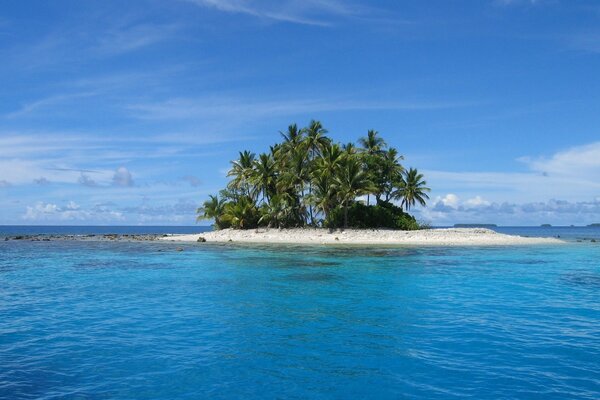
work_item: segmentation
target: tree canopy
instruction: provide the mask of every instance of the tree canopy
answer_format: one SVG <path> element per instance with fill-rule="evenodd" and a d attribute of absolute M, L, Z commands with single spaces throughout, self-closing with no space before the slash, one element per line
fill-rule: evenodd
<path fill-rule="evenodd" d="M 389 146 L 376 130 L 369 130 L 366 136 L 359 139 L 359 147 L 353 143 L 342 144 L 336 143 L 329 137 L 321 122 L 313 120 L 303 129 L 292 123 L 285 131 L 281 132 L 282 142 L 274 144 L 267 152 L 257 155 L 247 150 L 239 152 L 239 158 L 233 161 L 227 176 L 231 178 L 226 188 L 220 191 L 218 195 L 211 195 L 198 210 L 198 219 L 214 219 L 216 228 L 233 228 L 246 229 L 261 226 L 282 228 L 290 227 L 319 226 L 333 228 L 347 227 L 372 228 L 419 229 L 419 224 L 407 211 L 417 204 L 425 207 L 429 189 L 423 175 L 414 168 L 405 169 L 401 162 L 403 158 L 395 148 Z"/>

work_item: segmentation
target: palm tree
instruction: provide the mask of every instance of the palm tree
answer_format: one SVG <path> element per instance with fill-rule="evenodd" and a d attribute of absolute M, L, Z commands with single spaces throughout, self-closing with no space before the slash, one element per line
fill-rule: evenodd
<path fill-rule="evenodd" d="M 323 128 L 323 127 L 320 121 L 312 120 L 307 128 L 303 129 L 306 135 L 305 144 L 309 152 L 309 156 L 312 160 L 319 154 L 324 147 L 330 144 L 330 139 L 326 136 L 327 130 Z"/>
<path fill-rule="evenodd" d="M 268 203 L 263 204 L 261 211 L 261 216 L 258 222 L 260 224 L 266 223 L 268 227 L 276 226 L 278 229 L 290 221 L 293 213 L 292 209 L 285 199 L 285 196 L 274 195 Z"/>
<path fill-rule="evenodd" d="M 387 145 L 385 141 L 381 138 L 376 130 L 368 130 L 367 136 L 359 139 L 359 143 L 362 147 L 364 152 L 364 159 L 365 167 L 373 181 L 381 180 L 381 174 L 378 170 L 383 161 L 380 156 Z M 370 193 L 367 193 L 367 205 L 370 204 Z M 378 194 L 376 193 L 377 200 L 379 200 Z"/>
<path fill-rule="evenodd" d="M 256 224 L 258 217 L 256 206 L 251 198 L 247 196 L 244 196 L 239 198 L 236 202 L 227 203 L 224 208 L 221 220 L 229 224 L 234 228 L 244 229 L 245 228 L 251 227 Z"/>
<path fill-rule="evenodd" d="M 310 164 L 311 162 L 310 168 L 314 167 L 313 163 L 315 158 L 319 155 L 324 148 L 329 145 L 330 139 L 326 136 L 327 130 L 323 128 L 321 122 L 314 120 L 312 120 L 307 128 L 303 128 L 306 135 L 304 142 L 307 152 L 306 156 Z M 309 204 L 309 213 L 310 223 L 314 226 L 314 218 L 312 204 Z M 312 196 L 312 184 L 309 178 L 308 183 L 308 195 Z"/>
<path fill-rule="evenodd" d="M 348 227 L 348 209 L 350 202 L 354 201 L 357 197 L 368 193 L 372 188 L 372 184 L 367 173 L 362 167 L 361 163 L 357 156 L 347 156 L 344 160 L 337 174 L 334 178 L 334 185 L 342 204 L 344 211 L 344 228 Z"/>
<path fill-rule="evenodd" d="M 257 156 L 249 151 L 240 152 L 238 159 L 233 161 L 228 175 L 231 179 L 227 186 L 216 196 L 211 196 L 198 210 L 198 219 L 213 218 L 217 227 L 251 228 L 256 226 L 285 227 L 336 223 L 342 225 L 339 216 L 343 211 L 343 226 L 363 224 L 364 220 L 381 215 L 380 210 L 357 207 L 356 214 L 351 214 L 357 221 L 349 221 L 349 210 L 358 197 L 366 195 L 368 206 L 371 193 L 375 195 L 378 205 L 397 213 L 400 219 L 406 217 L 402 210 L 408 210 L 417 203 L 424 205 L 430 191 L 422 175 L 415 170 L 405 171 L 401 163 L 402 157 L 395 148 L 390 148 L 375 130 L 369 130 L 366 136 L 360 139 L 360 148 L 351 142 L 346 144 L 332 143 L 320 122 L 313 119 L 306 128 L 301 129 L 295 124 L 290 124 L 285 132 L 280 132 L 283 141 L 270 147 L 269 151 Z M 390 206 L 392 198 L 401 201 L 402 208 Z M 399 219 L 394 225 L 402 224 Z"/>
<path fill-rule="evenodd" d="M 294 123 L 288 126 L 288 130 L 285 132 L 280 131 L 280 135 L 283 137 L 284 141 L 281 145 L 285 151 L 296 151 L 302 143 L 304 139 L 303 130 L 298 128 L 297 124 Z"/>
<path fill-rule="evenodd" d="M 377 187 L 376 198 L 378 203 L 382 200 L 382 196 L 385 196 L 384 202 L 390 202 L 394 189 L 402 185 L 404 169 L 399 160 L 403 160 L 403 156 L 398 155 L 398 151 L 394 148 L 389 148 L 389 149 L 376 157 L 376 170 L 374 176 L 375 186 Z"/>
<path fill-rule="evenodd" d="M 407 211 L 418 202 L 421 206 L 426 206 L 426 199 L 430 199 L 426 192 L 430 192 L 430 188 L 426 187 L 427 183 L 423 178 L 424 178 L 423 174 L 418 173 L 417 169 L 411 168 L 409 170 L 404 172 L 404 180 L 401 185 L 401 187 L 395 192 L 395 198 L 402 199 L 401 206 L 406 208 Z"/>
<path fill-rule="evenodd" d="M 347 144 L 342 145 L 342 147 L 344 151 L 347 155 L 353 155 L 358 153 L 358 150 L 355 144 L 351 142 L 345 143 Z"/>
<path fill-rule="evenodd" d="M 262 193 L 262 202 L 269 202 L 270 198 L 275 194 L 276 188 L 276 176 L 275 163 L 271 154 L 260 154 L 258 159 L 254 160 L 254 166 L 249 181 L 254 187 L 255 191 Z"/>
<path fill-rule="evenodd" d="M 228 186 L 234 189 L 242 190 L 245 195 L 250 195 L 249 180 L 251 176 L 254 164 L 255 154 L 247 151 L 239 152 L 239 159 L 231 162 L 232 167 L 226 176 L 233 176 L 233 179 Z"/>
<path fill-rule="evenodd" d="M 375 154 L 383 150 L 387 146 L 385 142 L 382 138 L 378 136 L 378 132 L 374 130 L 369 130 L 366 137 L 359 138 L 359 143 L 368 154 Z"/>
<path fill-rule="evenodd" d="M 313 170 L 313 176 L 325 175 L 330 178 L 336 173 L 340 166 L 344 158 L 345 154 L 339 144 L 336 143 L 327 145 L 323 148 L 321 156 L 315 159 L 315 164 Z"/>
<path fill-rule="evenodd" d="M 197 209 L 197 221 L 205 219 L 215 219 L 215 226 L 221 229 L 222 225 L 220 218 L 223 213 L 224 207 L 226 203 L 223 199 L 219 199 L 218 196 L 213 195 L 209 195 L 209 199 L 204 202 L 202 206 Z"/>
<path fill-rule="evenodd" d="M 298 151 L 289 155 L 286 159 L 286 164 L 277 181 L 277 192 L 286 195 L 295 212 L 298 222 L 306 223 L 306 208 L 302 201 L 304 198 L 304 191 L 306 184 L 309 180 L 310 175 L 309 167 L 304 157 L 303 153 Z"/>
<path fill-rule="evenodd" d="M 314 206 L 317 211 L 323 214 L 323 221 L 328 223 L 330 211 L 335 207 L 336 201 L 336 196 L 337 192 L 334 185 L 332 185 L 332 175 L 325 173 L 317 174 L 313 177 L 313 192 L 309 198 L 310 203 Z"/>

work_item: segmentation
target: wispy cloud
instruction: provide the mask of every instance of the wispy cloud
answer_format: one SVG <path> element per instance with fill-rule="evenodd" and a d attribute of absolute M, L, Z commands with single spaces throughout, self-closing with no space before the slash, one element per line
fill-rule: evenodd
<path fill-rule="evenodd" d="M 399 110 L 410 111 L 444 109 L 470 106 L 474 103 L 467 102 L 426 101 L 387 101 L 351 100 L 340 98 L 310 98 L 290 100 L 285 99 L 228 98 L 215 96 L 202 98 L 178 98 L 156 103 L 143 103 L 130 105 L 129 109 L 133 112 L 133 116 L 143 119 L 155 120 L 166 119 L 195 119 L 233 117 L 243 119 L 267 116 L 296 115 L 316 112 L 386 110 Z"/>
<path fill-rule="evenodd" d="M 117 27 L 110 29 L 103 34 L 95 45 L 92 46 L 92 51 L 100 55 L 117 55 L 133 51 L 171 39 L 173 35 L 179 31 L 180 27 L 175 24 L 166 25 L 152 24 L 139 24 Z"/>
<path fill-rule="evenodd" d="M 523 157 L 519 159 L 530 167 L 534 171 L 539 172 L 546 176 L 563 176 L 580 180 L 585 179 L 599 183 L 598 177 L 600 177 L 600 141 L 588 144 L 574 147 L 563 150 L 556 153 L 550 157 Z"/>
<path fill-rule="evenodd" d="M 102 59 L 118 56 L 171 40 L 182 30 L 182 26 L 175 23 L 168 24 L 154 23 L 136 23 L 123 18 L 116 23 L 110 19 L 90 30 L 91 23 L 83 18 L 81 23 L 69 26 L 56 25 L 53 30 L 41 33 L 29 41 L 20 41 L 19 46 L 12 47 L 8 46 L 0 50 L 0 54 L 4 59 L 4 66 L 15 68 L 28 71 L 41 69 L 45 70 L 59 66 L 62 68 L 77 65 L 95 63 Z"/>
<path fill-rule="evenodd" d="M 81 132 L 64 133 L 51 131 L 34 133 L 16 131 L 10 132 L 0 132 L 0 180 L 5 180 L 15 185 L 28 185 L 42 178 L 55 183 L 77 184 L 89 187 L 130 186 L 134 179 L 126 174 L 130 171 L 117 170 L 120 166 L 135 163 L 147 163 L 148 159 L 153 159 L 159 175 L 168 171 L 162 163 L 171 164 L 173 159 L 181 160 L 190 158 L 215 157 L 222 151 L 214 146 L 238 139 L 223 134 L 205 135 L 182 132 L 170 134 L 163 133 L 158 135 L 112 134 Z M 181 172 L 173 172 L 172 181 L 178 181 L 182 184 Z M 185 180 L 192 185 L 199 182 L 189 174 Z M 144 171 L 152 171 L 152 167 L 146 165 Z"/>
<path fill-rule="evenodd" d="M 209 7 L 225 12 L 245 14 L 264 19 L 282 22 L 289 22 L 299 24 L 325 26 L 330 25 L 326 21 L 308 18 L 302 14 L 304 13 L 286 11 L 285 8 L 277 7 L 274 9 L 271 7 L 258 6 L 247 1 L 241 0 L 185 0 L 200 6 Z"/>
<path fill-rule="evenodd" d="M 94 96 L 95 92 L 84 92 L 82 93 L 73 93 L 57 95 L 48 97 L 24 104 L 17 110 L 6 114 L 2 117 L 9 119 L 13 119 L 28 116 L 33 112 L 63 104 L 66 102 L 78 99 Z"/>
<path fill-rule="evenodd" d="M 574 51 L 578 51 L 590 53 L 600 53 L 600 32 L 590 32 L 586 33 L 580 33 L 569 36 L 566 40 L 568 47 Z"/>
<path fill-rule="evenodd" d="M 424 171 L 429 185 L 443 198 L 441 203 L 451 207 L 452 196 L 445 198 L 440 193 L 453 193 L 463 197 L 474 197 L 483 192 L 491 197 L 490 203 L 506 202 L 515 203 L 536 201 L 541 202 L 553 198 L 569 201 L 576 201 L 580 199 L 600 197 L 600 142 L 596 142 L 585 145 L 568 148 L 546 157 L 522 157 L 517 160 L 527 166 L 527 171 L 521 172 L 506 172 L 466 171 L 462 172 L 444 171 Z"/>
<path fill-rule="evenodd" d="M 321 26 L 329 26 L 333 24 L 331 17 L 360 17 L 371 12 L 372 10 L 362 5 L 334 0 L 293 0 L 271 1 L 239 0 L 184 0 L 200 6 L 213 8 L 223 12 L 244 14 L 259 18 L 266 20 L 299 24 Z"/>
<path fill-rule="evenodd" d="M 494 4 L 502 6 L 521 5 L 539 5 L 539 4 L 544 2 L 544 0 L 494 0 Z"/>

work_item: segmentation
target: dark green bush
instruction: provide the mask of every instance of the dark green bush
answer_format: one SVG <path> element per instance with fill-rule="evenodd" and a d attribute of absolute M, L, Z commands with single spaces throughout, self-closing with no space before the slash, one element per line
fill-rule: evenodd
<path fill-rule="evenodd" d="M 383 228 L 403 230 L 415 230 L 421 228 L 415 218 L 398 207 L 390 203 L 380 203 L 376 205 L 368 206 L 360 202 L 355 202 L 348 208 L 348 227 L 361 229 L 370 228 Z M 324 223 L 329 227 L 343 227 L 344 211 L 342 207 L 338 207 L 330 213 L 330 219 Z"/>

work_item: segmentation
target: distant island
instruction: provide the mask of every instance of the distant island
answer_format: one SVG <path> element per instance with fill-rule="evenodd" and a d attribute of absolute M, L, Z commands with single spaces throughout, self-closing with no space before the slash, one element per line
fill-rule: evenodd
<path fill-rule="evenodd" d="M 553 226 L 550 224 L 541 224 L 540 227 L 548 228 Z"/>
<path fill-rule="evenodd" d="M 591 223 L 593 224 L 589 224 L 588 227 L 600 227 L 600 223 Z"/>
<path fill-rule="evenodd" d="M 454 227 L 457 228 L 493 228 L 498 226 L 495 224 L 455 224 Z"/>
<path fill-rule="evenodd" d="M 395 148 L 388 145 L 376 130 L 369 130 L 366 136 L 359 139 L 358 145 L 351 142 L 344 144 L 333 142 L 320 122 L 314 120 L 304 129 L 292 123 L 285 132 L 280 132 L 283 141 L 270 146 L 269 150 L 258 155 L 249 151 L 240 152 L 227 175 L 231 180 L 218 195 L 211 195 L 197 211 L 199 219 L 213 219 L 215 229 L 251 229 L 260 227 L 283 228 L 319 227 L 326 228 L 387 228 L 403 230 L 415 230 L 422 227 L 408 211 L 416 204 L 425 206 L 430 190 L 422 174 L 416 168 L 406 168 L 400 163 L 403 158 Z"/>

